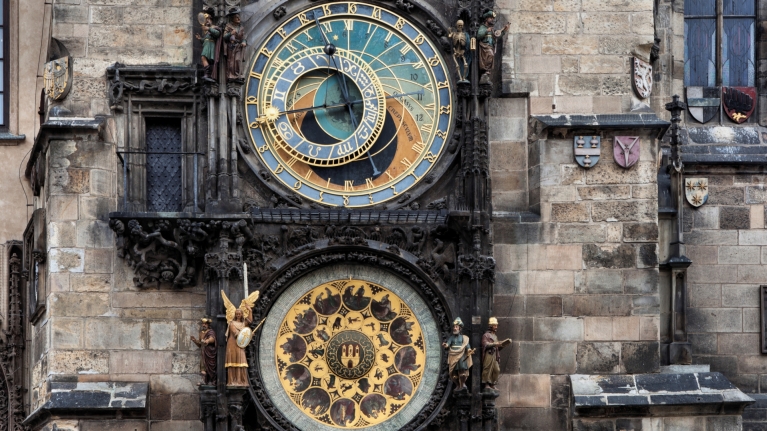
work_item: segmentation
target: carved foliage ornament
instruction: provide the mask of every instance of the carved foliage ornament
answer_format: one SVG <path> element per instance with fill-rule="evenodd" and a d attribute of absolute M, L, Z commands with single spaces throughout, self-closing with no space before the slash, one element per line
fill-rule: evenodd
<path fill-rule="evenodd" d="M 44 85 L 46 95 L 52 100 L 63 100 L 69 93 L 72 86 L 72 65 L 71 58 L 67 56 L 49 62 L 44 65 Z"/>
<path fill-rule="evenodd" d="M 638 97 L 642 99 L 649 98 L 652 92 L 653 78 L 653 74 L 652 76 L 653 69 L 650 64 L 634 56 L 632 64 L 633 79 L 632 80 L 633 87 Z"/>

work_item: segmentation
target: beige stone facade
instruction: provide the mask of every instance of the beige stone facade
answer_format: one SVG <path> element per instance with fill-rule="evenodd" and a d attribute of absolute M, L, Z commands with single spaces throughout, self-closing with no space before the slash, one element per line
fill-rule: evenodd
<path fill-rule="evenodd" d="M 670 155 L 669 113 L 664 107 L 675 93 L 684 98 L 684 4 L 668 0 L 497 0 L 498 22 L 511 24 L 497 57 L 495 97 L 488 100 L 488 172 L 492 185 L 489 236 L 496 268 L 491 313 L 500 320 L 499 337 L 514 340 L 502 353 L 497 414 L 499 430 L 761 430 L 767 419 L 767 364 L 762 286 L 767 285 L 766 165 L 765 95 L 760 95 L 752 119 L 739 126 L 723 115 L 704 125 L 682 110 L 682 157 L 685 177 L 706 177 L 710 184 L 708 204 L 675 208 L 676 197 L 665 178 Z M 197 14 L 204 2 L 188 0 L 11 0 L 6 25 L 10 25 L 10 119 L 8 133 L 25 137 L 0 141 L 0 238 L 1 316 L 5 338 L 9 333 L 10 252 L 26 246 L 25 230 L 41 236 L 44 247 L 36 296 L 27 276 L 22 285 L 24 316 L 23 410 L 30 430 L 92 431 L 101 430 L 166 431 L 211 430 L 201 407 L 200 353 L 189 337 L 198 335 L 199 318 L 224 313 L 214 309 L 220 288 L 205 277 L 200 258 L 193 282 L 182 288 L 165 281 L 138 286 L 139 272 L 125 256 L 111 213 L 129 210 L 122 202 L 136 177 L 126 182 L 122 152 L 133 149 L 146 111 L 167 109 L 138 90 L 125 111 L 116 100 L 113 65 L 195 70 L 199 54 Z M 678 411 L 660 409 L 621 415 L 621 406 L 597 414 L 579 405 L 574 375 L 617 377 L 667 373 L 701 379 L 708 367 L 757 401 L 750 408 L 714 409 L 715 402 L 688 402 Z M 200 191 L 210 183 L 209 171 L 234 179 L 232 195 L 250 197 L 263 207 L 284 208 L 284 197 L 258 195 L 257 175 L 233 143 L 234 163 L 226 172 L 215 156 L 200 158 Z M 72 90 L 63 101 L 46 100 L 42 108 L 43 72 L 54 39 L 65 47 L 72 59 Z M 138 396 L 138 404 L 105 411 L 55 410 L 58 393 L 120 391 L 114 385 Z M 274 15 L 282 1 L 241 2 L 251 43 L 249 58 L 267 30 L 281 21 Z M 641 100 L 632 87 L 632 61 L 636 57 L 648 62 L 659 38 L 652 97 Z M 677 217 L 681 217 L 687 257 L 693 262 L 686 271 L 683 299 L 671 264 Z M 641 147 L 639 163 L 625 170 L 612 159 L 615 136 L 638 136 Z M 573 140 L 578 135 L 601 137 L 599 161 L 587 170 L 575 162 Z M 460 8 L 460 1 L 422 1 L 421 9 L 442 13 L 440 26 L 448 27 Z M 226 108 L 212 103 L 202 117 L 207 131 Z M 673 341 L 689 343 L 691 357 L 670 360 Z M 757 33 L 756 70 L 763 68 L 761 33 Z M 757 0 L 757 23 L 764 23 L 767 1 Z M 33 270 L 32 250 L 24 250 L 24 270 Z M 194 103 L 204 103 L 196 70 Z M 445 204 L 448 213 L 459 219 L 464 210 Z M 185 179 L 186 201 L 191 201 L 191 180 Z M 212 204 L 202 191 L 198 208 Z M 673 332 L 675 318 L 685 337 Z M 213 132 L 199 140 L 207 148 Z M 44 218 L 36 227 L 34 212 Z"/>

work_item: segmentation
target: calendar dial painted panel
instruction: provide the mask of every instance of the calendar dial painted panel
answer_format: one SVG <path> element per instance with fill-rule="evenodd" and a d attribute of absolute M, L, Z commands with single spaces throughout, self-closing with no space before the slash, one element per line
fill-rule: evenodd
<path fill-rule="evenodd" d="M 251 138 L 261 160 L 278 180 L 298 194 L 313 201 L 332 206 L 363 207 L 385 202 L 401 195 L 421 181 L 434 167 L 446 146 L 453 120 L 453 102 L 446 65 L 438 50 L 416 26 L 397 14 L 363 3 L 338 2 L 315 7 L 288 19 L 262 46 L 252 63 L 246 90 L 246 114 Z M 326 55 L 324 37 L 336 48 L 334 55 Z"/>

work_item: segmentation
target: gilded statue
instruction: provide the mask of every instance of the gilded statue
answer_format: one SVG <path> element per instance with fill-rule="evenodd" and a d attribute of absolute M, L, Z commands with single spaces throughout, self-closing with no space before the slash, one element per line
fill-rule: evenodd
<path fill-rule="evenodd" d="M 453 323 L 453 328 L 452 333 L 442 345 L 444 349 L 448 349 L 448 357 L 449 375 L 454 384 L 457 388 L 457 391 L 463 391 L 467 390 L 466 382 L 468 378 L 470 370 L 473 364 L 472 359 L 475 350 L 470 348 L 469 341 L 469 337 L 462 334 L 464 324 L 459 316 Z"/>
<path fill-rule="evenodd" d="M 498 320 L 494 317 L 490 317 L 488 324 L 488 329 L 483 336 L 481 341 L 482 353 L 482 369 L 481 380 L 485 390 L 497 391 L 496 385 L 500 374 L 500 350 L 512 343 L 511 339 L 506 339 L 500 342 L 496 334 L 498 326 Z"/>
<path fill-rule="evenodd" d="M 226 348 L 225 365 L 227 372 L 227 386 L 248 386 L 248 379 L 247 370 L 248 366 L 246 357 L 245 350 L 251 339 L 252 333 L 249 326 L 252 321 L 252 309 L 258 299 L 259 295 L 258 291 L 252 293 L 242 300 L 239 308 L 235 308 L 222 289 L 221 293 L 226 310 L 226 317 L 228 325 L 227 330 L 225 335 L 227 340 Z"/>
<path fill-rule="evenodd" d="M 212 320 L 204 317 L 201 321 L 201 326 L 198 339 L 193 336 L 190 336 L 191 341 L 201 349 L 201 359 L 200 366 L 203 379 L 203 384 L 208 385 L 216 385 L 217 381 L 217 342 L 215 333 L 210 326 Z"/>

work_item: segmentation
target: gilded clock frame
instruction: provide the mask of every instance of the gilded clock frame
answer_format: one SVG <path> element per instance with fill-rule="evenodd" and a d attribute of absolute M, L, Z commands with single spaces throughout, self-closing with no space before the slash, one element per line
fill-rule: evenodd
<path fill-rule="evenodd" d="M 253 54 L 249 63 L 249 73 L 244 90 L 245 129 L 251 146 L 257 156 L 245 157 L 246 161 L 259 176 L 265 185 L 277 193 L 298 197 L 300 202 L 305 199 L 313 203 L 332 207 L 361 208 L 380 206 L 391 208 L 408 203 L 422 194 L 443 176 L 457 155 L 454 139 L 457 106 L 452 69 L 445 53 L 440 46 L 416 19 L 404 19 L 401 14 L 385 7 L 361 2 L 334 2 L 305 8 L 281 21 L 279 25 L 261 38 L 265 41 Z M 271 57 L 285 38 L 298 34 L 314 24 L 312 18 L 315 11 L 323 18 L 356 17 L 370 19 L 378 16 L 401 37 L 421 48 L 417 55 L 426 59 L 429 72 L 435 77 L 431 82 L 436 83 L 435 94 L 435 113 L 437 125 L 419 158 L 401 174 L 381 188 L 342 191 L 336 190 L 330 191 L 305 184 L 302 177 L 289 169 L 276 157 L 260 129 L 259 117 L 263 118 L 263 107 L 259 111 L 258 98 L 262 75 L 269 67 Z"/>

